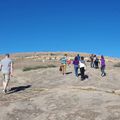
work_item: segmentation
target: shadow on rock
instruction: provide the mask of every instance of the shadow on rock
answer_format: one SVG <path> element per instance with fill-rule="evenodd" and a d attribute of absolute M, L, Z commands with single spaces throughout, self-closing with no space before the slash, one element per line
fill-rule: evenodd
<path fill-rule="evenodd" d="M 88 79 L 90 77 L 87 75 L 85 75 L 85 79 Z"/>
<path fill-rule="evenodd" d="M 86 79 L 90 78 L 88 77 L 90 76 L 86 75 L 85 74 L 84 79 L 80 79 L 83 81 Z"/>
<path fill-rule="evenodd" d="M 88 75 L 84 75 L 84 79 L 88 79 L 90 77 Z M 78 76 L 81 76 L 81 73 L 79 73 Z"/>
<path fill-rule="evenodd" d="M 81 73 L 79 73 L 78 76 L 81 76 Z"/>
<path fill-rule="evenodd" d="M 67 72 L 66 75 L 72 74 L 72 72 Z"/>
<path fill-rule="evenodd" d="M 20 86 L 11 88 L 7 94 L 10 94 L 15 93 L 21 91 L 25 91 L 23 90 L 27 89 L 31 87 L 31 85 L 26 85 L 28 86 Z"/>

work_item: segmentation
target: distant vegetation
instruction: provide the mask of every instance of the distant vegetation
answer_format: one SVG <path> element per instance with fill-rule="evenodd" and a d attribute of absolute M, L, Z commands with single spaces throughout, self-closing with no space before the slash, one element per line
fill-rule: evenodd
<path fill-rule="evenodd" d="M 24 66 L 23 71 L 27 71 L 40 69 L 45 68 L 53 68 L 57 67 L 57 66 L 50 64 L 51 65 L 41 66 L 43 65 L 37 66 L 29 67 L 25 67 Z"/>
<path fill-rule="evenodd" d="M 120 67 L 120 62 L 116 64 L 115 63 L 114 67 Z"/>

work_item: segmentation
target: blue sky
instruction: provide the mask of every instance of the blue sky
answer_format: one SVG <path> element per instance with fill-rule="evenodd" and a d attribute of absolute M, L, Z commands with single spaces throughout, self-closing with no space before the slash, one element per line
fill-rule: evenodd
<path fill-rule="evenodd" d="M 52 51 L 75 51 L 82 52 L 99 54 L 103 54 L 109 56 L 120 57 L 120 12 L 120 4 L 119 0 L 0 0 L 0 54 L 7 53 L 21 52 Z"/>

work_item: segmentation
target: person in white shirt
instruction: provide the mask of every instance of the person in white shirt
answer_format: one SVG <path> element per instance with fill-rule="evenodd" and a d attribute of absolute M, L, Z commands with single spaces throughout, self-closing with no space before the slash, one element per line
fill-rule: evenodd
<path fill-rule="evenodd" d="M 81 76 L 81 80 L 84 80 L 85 78 L 85 73 L 86 65 L 84 59 L 84 57 L 81 57 L 80 64 L 79 62 Z"/>
<path fill-rule="evenodd" d="M 13 74 L 13 63 L 11 59 L 10 60 L 10 55 L 8 54 L 6 54 L 4 59 L 1 60 L 0 65 L 1 71 L 3 75 L 3 92 L 7 93 L 5 92 L 7 92 L 7 88 L 10 78 Z"/>

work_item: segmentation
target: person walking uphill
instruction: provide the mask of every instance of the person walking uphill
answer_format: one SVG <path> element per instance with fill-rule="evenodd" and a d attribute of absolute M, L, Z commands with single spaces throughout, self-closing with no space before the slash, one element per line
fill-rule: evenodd
<path fill-rule="evenodd" d="M 96 57 L 96 58 L 94 62 L 96 70 L 97 69 L 99 68 L 99 60 L 97 56 Z"/>
<path fill-rule="evenodd" d="M 64 57 L 63 56 L 60 60 L 61 64 L 60 68 L 61 66 L 61 71 L 63 75 L 66 73 L 67 61 L 67 54 L 65 54 Z"/>
<path fill-rule="evenodd" d="M 106 76 L 105 69 L 106 66 L 104 56 L 102 54 L 101 58 L 100 63 L 101 61 L 101 75 L 102 77 Z"/>
<path fill-rule="evenodd" d="M 81 60 L 79 64 L 80 66 L 81 78 L 81 80 L 84 80 L 85 78 L 85 73 L 86 65 L 84 59 L 84 57 L 81 57 Z"/>
<path fill-rule="evenodd" d="M 75 73 L 76 77 L 78 77 L 78 73 L 79 63 L 78 57 L 75 57 L 74 61 L 73 61 Z"/>
<path fill-rule="evenodd" d="M 7 89 L 10 78 L 13 74 L 13 64 L 11 59 L 9 57 L 11 56 L 8 54 L 6 54 L 4 59 L 1 60 L 0 65 L 1 71 L 3 75 L 3 92 L 6 93 L 7 91 Z"/>
<path fill-rule="evenodd" d="M 91 54 L 90 59 L 90 65 L 92 69 L 94 66 L 94 56 L 95 55 Z"/>

